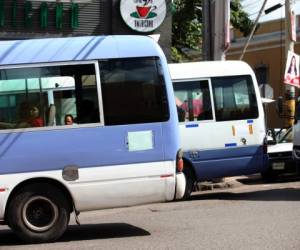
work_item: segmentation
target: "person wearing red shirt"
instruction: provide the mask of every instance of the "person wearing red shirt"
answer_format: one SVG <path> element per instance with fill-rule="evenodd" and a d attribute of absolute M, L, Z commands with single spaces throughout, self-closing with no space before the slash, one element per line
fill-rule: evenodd
<path fill-rule="evenodd" d="M 43 127 L 44 125 L 43 119 L 39 116 L 39 110 L 36 106 L 32 106 L 31 108 L 30 106 L 29 112 L 30 118 L 29 116 L 28 123 L 33 127 Z"/>

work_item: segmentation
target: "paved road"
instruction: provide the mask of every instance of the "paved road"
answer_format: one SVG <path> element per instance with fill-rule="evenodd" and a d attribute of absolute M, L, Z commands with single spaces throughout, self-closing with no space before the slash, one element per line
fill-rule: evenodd
<path fill-rule="evenodd" d="M 241 177 L 237 180 L 242 183 L 230 189 L 209 191 L 195 193 L 191 201 L 153 204 L 130 208 L 103 210 L 103 211 L 84 213 L 80 215 L 82 226 L 71 225 L 60 241 L 56 243 L 36 245 L 22 245 L 12 232 L 4 226 L 0 227 L 0 249 L 56 249 L 71 250 L 78 249 L 210 249 L 300 249 L 300 180 L 265 184 L 256 178 Z"/>

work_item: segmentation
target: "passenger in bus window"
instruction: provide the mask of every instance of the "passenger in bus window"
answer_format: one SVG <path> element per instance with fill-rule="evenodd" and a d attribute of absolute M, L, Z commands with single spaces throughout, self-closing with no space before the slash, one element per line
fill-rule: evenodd
<path fill-rule="evenodd" d="M 175 96 L 176 105 L 177 109 L 177 111 L 179 122 L 184 122 L 186 117 L 186 111 L 182 108 L 183 104 L 183 102 L 178 98 L 180 97 Z"/>
<path fill-rule="evenodd" d="M 0 122 L 0 128 L 6 129 L 19 128 L 41 127 L 45 125 L 44 124 L 43 120 L 39 115 L 39 110 L 37 106 L 28 104 L 27 102 L 24 102 L 20 104 L 19 109 L 19 119 L 14 123 Z"/>
<path fill-rule="evenodd" d="M 66 114 L 64 119 L 65 125 L 73 125 L 74 123 L 74 117 L 70 114 Z"/>
<path fill-rule="evenodd" d="M 38 107 L 34 105 L 32 105 L 31 107 L 30 105 L 29 112 L 29 116 L 28 121 L 32 128 L 33 127 L 43 127 L 44 125 L 43 119 L 40 117 L 40 113 Z"/>
<path fill-rule="evenodd" d="M 186 113 L 184 109 L 179 106 L 175 106 L 177 107 L 177 110 L 179 122 L 184 122 L 185 120 Z"/>

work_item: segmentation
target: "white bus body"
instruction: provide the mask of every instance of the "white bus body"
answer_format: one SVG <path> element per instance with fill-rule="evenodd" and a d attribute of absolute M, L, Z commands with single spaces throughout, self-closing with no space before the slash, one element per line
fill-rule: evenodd
<path fill-rule="evenodd" d="M 186 195 L 192 191 L 192 184 L 196 181 L 202 181 L 222 177 L 249 174 L 264 171 L 265 164 L 266 149 L 264 145 L 265 132 L 264 113 L 261 99 L 255 75 L 249 65 L 240 61 L 215 61 L 211 62 L 200 62 L 169 64 L 176 100 L 179 115 L 181 147 L 184 152 L 185 166 L 184 170 L 189 180 L 187 184 Z"/>

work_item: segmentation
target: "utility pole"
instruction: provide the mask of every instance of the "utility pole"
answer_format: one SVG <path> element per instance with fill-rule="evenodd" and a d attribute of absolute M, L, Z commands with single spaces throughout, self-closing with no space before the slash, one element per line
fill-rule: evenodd
<path fill-rule="evenodd" d="M 214 42 L 213 40 L 214 48 L 213 46 L 214 54 L 213 59 L 216 60 L 225 60 L 225 56 L 226 50 L 227 50 L 230 43 L 230 0 L 215 0 L 214 3 L 214 20 L 215 18 L 214 27 Z"/>
<path fill-rule="evenodd" d="M 230 0 L 203 0 L 203 8 L 204 44 L 204 60 L 225 60 L 225 53 L 228 48 L 230 41 Z"/>
<path fill-rule="evenodd" d="M 285 0 L 285 52 L 286 58 L 287 60 L 288 51 L 294 52 L 294 42 L 292 39 L 292 22 L 291 24 L 292 17 L 292 13 L 291 0 Z M 285 127 L 289 127 L 293 126 L 294 121 L 295 109 L 295 87 L 287 84 L 285 84 L 285 102 L 287 118 L 284 121 L 284 125 Z"/>
<path fill-rule="evenodd" d="M 211 19 L 212 14 L 211 11 L 212 9 L 210 0 L 203 0 L 202 3 L 202 10 L 203 30 L 203 57 L 205 61 L 211 60 L 213 59 L 212 42 L 212 18 Z"/>

